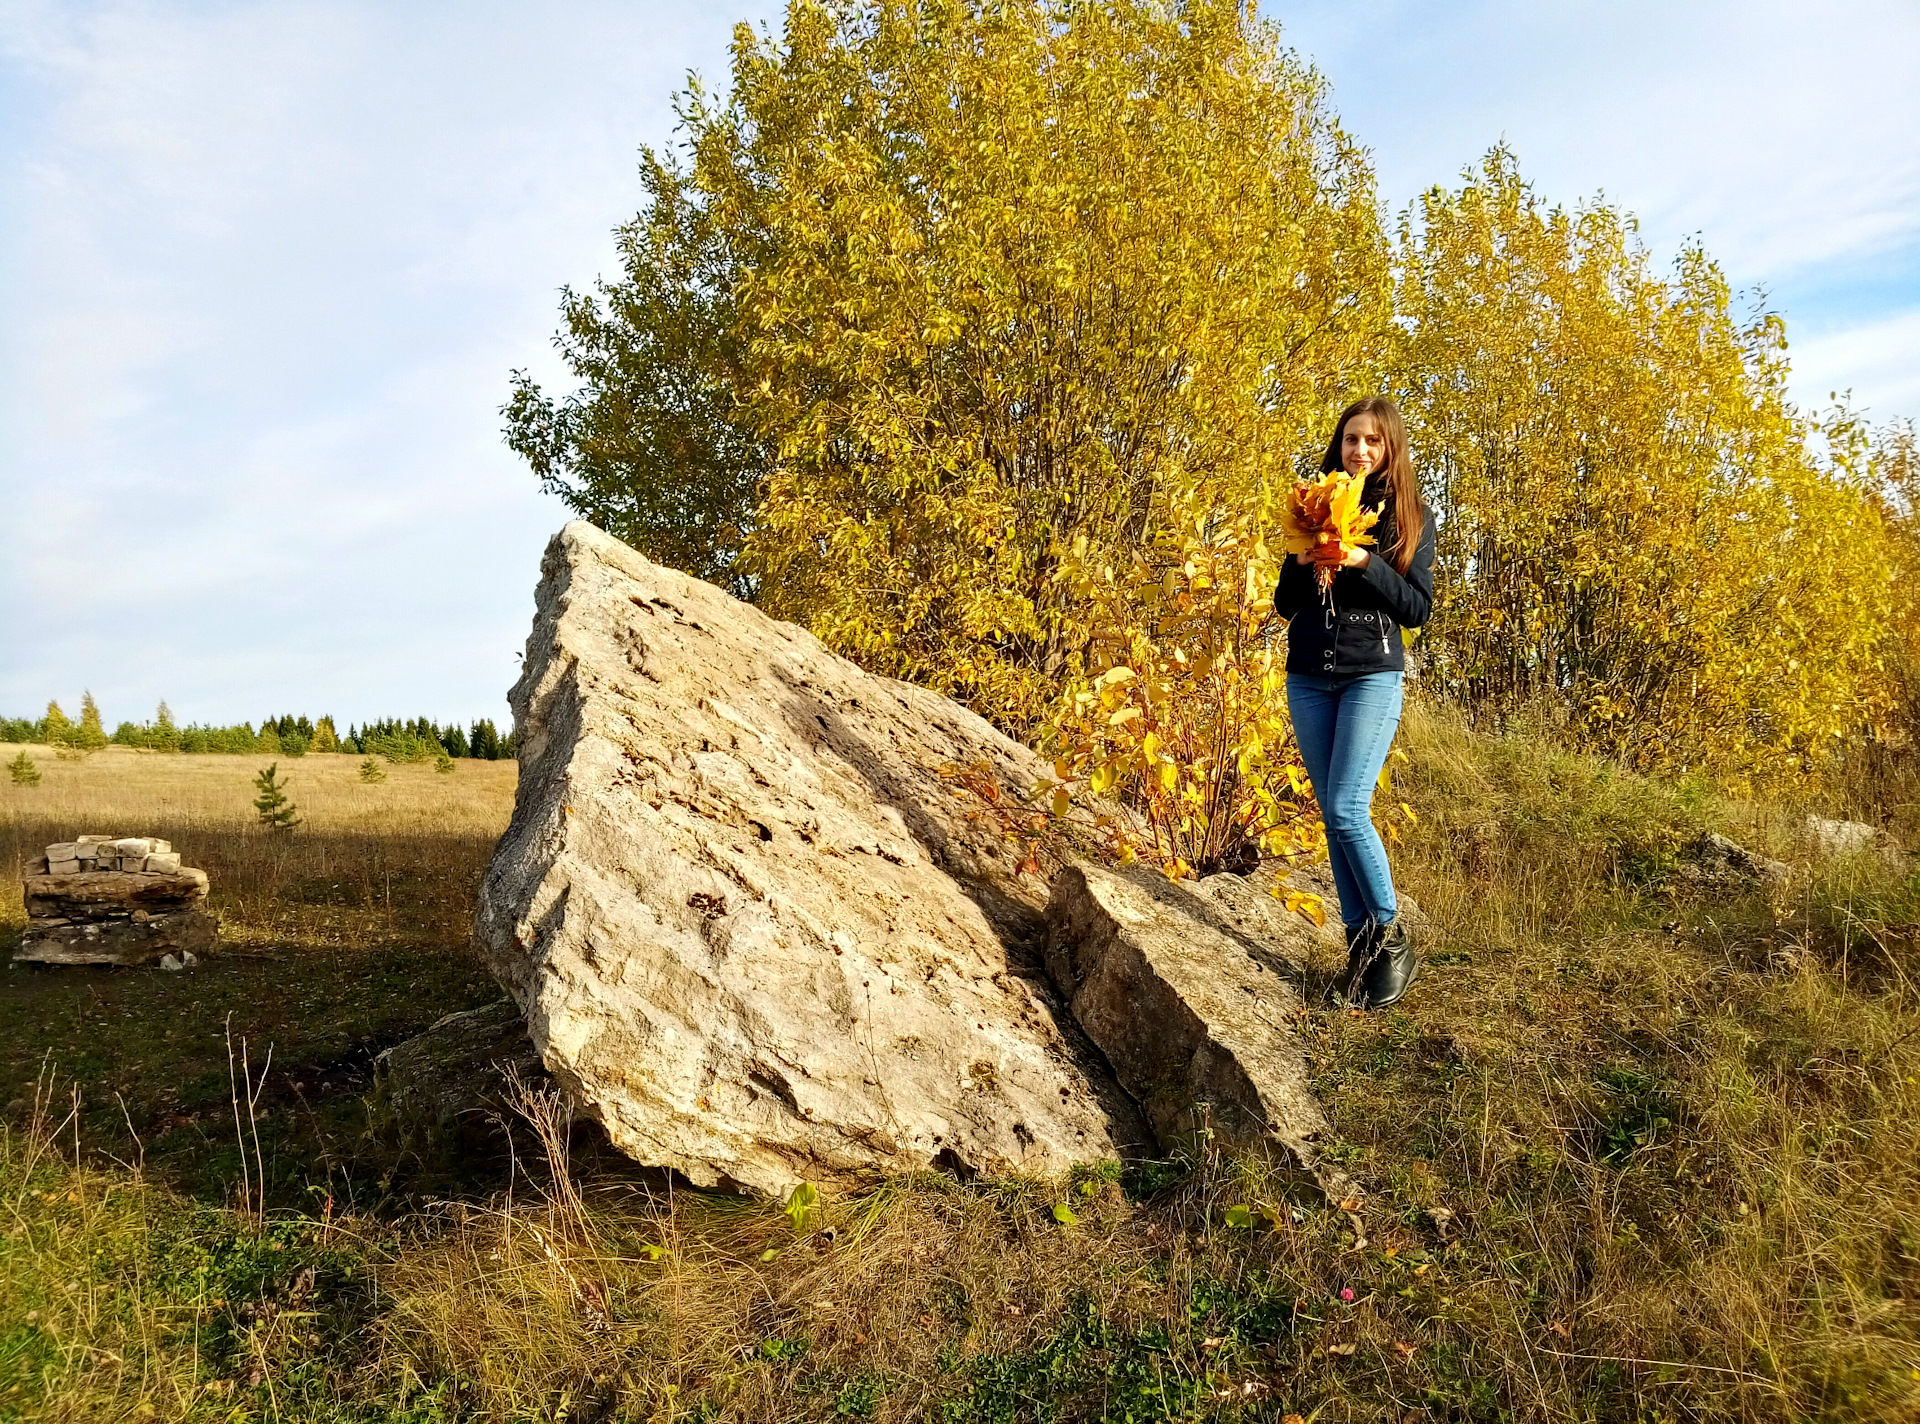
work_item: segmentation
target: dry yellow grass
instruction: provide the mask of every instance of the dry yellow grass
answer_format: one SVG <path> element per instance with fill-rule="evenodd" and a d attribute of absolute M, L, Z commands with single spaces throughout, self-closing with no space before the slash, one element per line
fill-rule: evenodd
<path fill-rule="evenodd" d="M 710 1197 L 603 1161 L 566 1162 L 563 1133 L 534 1108 L 551 1150 L 447 1200 L 403 1202 L 368 1185 L 386 1167 L 319 1131 L 278 1137 L 282 1206 L 263 1233 L 217 1202 L 239 1165 L 212 1130 L 190 1144 L 205 1161 L 168 1179 L 39 1165 L 25 1182 L 19 1133 L 0 1144 L 0 1218 L 26 1247 L 0 1248 L 0 1292 L 46 1302 L 32 1332 L 0 1313 L 0 1420 L 10 1359 L 37 1361 L 31 1418 L 93 1418 L 146 1402 L 160 1418 L 373 1421 L 950 1421 L 1394 1421 L 1855 1421 L 1920 1420 L 1920 1005 L 1912 952 L 1920 888 L 1869 864 L 1817 867 L 1786 902 L 1686 892 L 1670 876 L 1679 847 L 1709 824 L 1788 850 L 1785 812 L 1640 779 L 1527 739 L 1487 739 L 1415 710 L 1399 789 L 1421 813 L 1396 869 L 1439 926 L 1415 994 L 1384 1016 L 1313 1012 L 1303 1026 L 1337 1136 L 1329 1150 L 1375 1190 L 1365 1243 L 1261 1163 L 1217 1160 L 1173 1170 L 1092 1171 L 1073 1183 L 909 1181 L 823 1203 L 797 1231 L 774 1205 Z M 253 759 L 104 757 L 54 765 L 40 789 L 0 789 L 0 853 L 41 835 L 39 817 L 110 816 L 101 830 L 156 830 L 215 866 L 241 955 L 274 956 L 236 989 L 262 998 L 249 1027 L 310 1062 L 492 992 L 464 950 L 474 877 L 509 806 L 512 767 L 394 768 L 385 786 L 361 787 L 353 758 L 281 763 L 311 826 L 282 838 L 250 827 Z M 35 977 L 84 1006 L 138 983 L 117 1053 L 154 1017 L 161 976 Z M 43 991 L 0 1030 L 55 1049 L 68 1043 Z M 220 977 L 208 976 L 175 1006 L 217 1048 Z M 1274 1206 L 1250 1226 L 1228 1225 L 1233 1205 Z M 374 1214 L 320 1211 L 319 1188 Z"/>
<path fill-rule="evenodd" d="M 70 761 L 30 748 L 44 776 L 38 787 L 0 783 L 0 868 L 8 877 L 0 908 L 0 961 L 24 920 L 20 873 L 49 843 L 89 832 L 161 835 L 211 878 L 210 907 L 221 923 L 221 943 L 196 973 L 14 967 L 0 975 L 0 1106 L 25 1097 L 45 1058 L 85 1089 L 84 1127 L 94 1148 L 131 1160 L 141 1153 L 180 1188 L 216 1200 L 240 1178 L 228 1114 L 228 1038 L 257 1069 L 272 1052 L 266 1141 L 274 1200 L 300 1202 L 316 1180 L 363 1197 L 371 1179 L 349 1170 L 366 1122 L 357 1098 L 374 1054 L 444 1013 L 498 996 L 469 944 L 474 898 L 487 855 L 511 813 L 515 764 L 462 760 L 450 775 L 426 765 L 388 766 L 384 783 L 363 784 L 357 757 L 311 756 L 277 763 L 305 822 L 290 834 L 267 831 L 256 820 L 253 779 L 270 758 L 145 753 L 115 748 Z"/>
<path fill-rule="evenodd" d="M 278 892 L 291 882 L 344 877 L 364 888 L 361 904 L 390 904 L 392 876 L 410 877 L 444 863 L 459 867 L 490 848 L 511 815 L 516 763 L 458 760 L 453 774 L 437 773 L 431 764 L 381 765 L 387 780 L 371 785 L 359 779 L 360 758 L 340 754 L 301 757 L 162 754 L 112 747 L 78 760 L 63 760 L 48 747 L 26 747 L 44 778 L 37 787 L 0 782 L 0 865 L 11 882 L 0 911 L 17 924 L 24 916 L 18 882 L 26 866 L 47 844 L 85 833 L 151 834 L 170 839 L 187 862 L 209 871 L 214 905 L 241 943 L 269 938 L 292 923 Z M 291 835 L 267 832 L 253 810 L 255 775 L 275 762 L 305 823 Z"/>

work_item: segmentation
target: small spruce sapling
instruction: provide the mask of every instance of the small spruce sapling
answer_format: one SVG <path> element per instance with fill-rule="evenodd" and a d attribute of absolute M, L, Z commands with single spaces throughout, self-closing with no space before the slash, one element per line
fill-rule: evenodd
<path fill-rule="evenodd" d="M 455 771 L 455 764 L 451 756 L 443 748 L 435 762 L 435 771 L 442 774 L 449 774 Z"/>
<path fill-rule="evenodd" d="M 271 765 L 257 776 L 254 783 L 260 794 L 253 803 L 262 825 L 275 832 L 289 832 L 301 823 L 297 814 L 297 808 L 285 795 L 287 783 L 277 779 L 277 763 Z"/>
<path fill-rule="evenodd" d="M 108 744 L 108 738 L 104 731 L 100 710 L 91 692 L 86 690 L 83 694 L 81 722 L 75 734 L 75 745 L 87 752 L 100 750 Z"/>
<path fill-rule="evenodd" d="M 368 756 L 361 763 L 358 770 L 359 778 L 363 783 L 372 784 L 382 782 L 387 778 L 384 770 L 372 756 Z"/>
<path fill-rule="evenodd" d="M 21 786 L 36 786 L 42 781 L 42 774 L 28 754 L 23 750 L 7 765 L 12 783 Z"/>

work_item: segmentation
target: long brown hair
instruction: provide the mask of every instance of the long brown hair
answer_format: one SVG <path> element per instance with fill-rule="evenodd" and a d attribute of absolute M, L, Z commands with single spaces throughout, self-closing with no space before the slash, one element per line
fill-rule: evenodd
<path fill-rule="evenodd" d="M 1409 454 L 1405 423 L 1396 405 L 1390 398 L 1375 396 L 1356 400 L 1341 413 L 1320 466 L 1323 474 L 1343 470 L 1342 448 L 1345 426 L 1355 415 L 1372 414 L 1386 437 L 1386 458 L 1382 465 L 1395 533 L 1386 555 L 1400 574 L 1406 575 L 1424 532 L 1425 514 Z"/>

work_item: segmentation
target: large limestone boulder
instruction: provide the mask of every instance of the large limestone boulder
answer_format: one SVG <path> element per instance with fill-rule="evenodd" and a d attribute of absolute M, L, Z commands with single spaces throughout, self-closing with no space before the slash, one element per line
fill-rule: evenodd
<path fill-rule="evenodd" d="M 801 1180 L 842 1182 L 919 1168 L 1054 1174 L 1075 1161 L 1134 1154 L 1154 1141 L 1139 1112 L 1059 1005 L 1043 967 L 1045 885 L 1016 873 L 1016 854 L 980 800 L 949 775 L 968 766 L 1010 795 L 1025 793 L 1041 772 L 1033 755 L 948 699 L 856 668 L 813 639 L 576 521 L 554 538 L 546 554 L 522 677 L 511 694 L 521 772 L 514 816 L 483 882 L 476 931 L 495 974 L 519 1004 L 542 1059 L 621 1149 L 643 1163 L 677 1169 L 697 1183 L 782 1192 Z"/>

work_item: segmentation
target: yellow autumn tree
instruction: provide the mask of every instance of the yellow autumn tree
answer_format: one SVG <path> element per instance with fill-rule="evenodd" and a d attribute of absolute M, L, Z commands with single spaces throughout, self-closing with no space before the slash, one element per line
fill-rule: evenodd
<path fill-rule="evenodd" d="M 1837 404 L 1821 422 L 1830 462 L 1871 489 L 1883 523 L 1886 550 L 1893 567 L 1892 612 L 1882 650 L 1883 715 L 1860 726 L 1838 775 L 1844 794 L 1863 809 L 1873 808 L 1880 816 L 1905 818 L 1920 800 L 1920 766 L 1915 765 L 1915 750 L 1920 747 L 1920 427 L 1911 419 L 1895 420 L 1873 430 L 1861 413 Z"/>
<path fill-rule="evenodd" d="M 1493 720 L 1530 710 L 1563 717 L 1577 742 L 1651 768 L 1707 767 L 1768 777 L 1798 770 L 1871 715 L 1881 687 L 1875 673 L 1889 614 L 1889 564 L 1880 516 L 1865 481 L 1810 448 L 1815 431 L 1786 401 L 1783 325 L 1764 310 L 1739 319 L 1721 273 L 1699 248 L 1684 250 L 1669 275 L 1656 275 L 1628 217 L 1601 202 L 1570 210 L 1543 206 L 1502 149 L 1457 191 L 1431 190 L 1403 220 L 1399 248 L 1401 340 L 1395 366 L 1415 452 L 1443 521 L 1425 677 L 1447 695 Z"/>
<path fill-rule="evenodd" d="M 1060 552 L 1078 539 L 1116 560 L 1169 523 L 1168 484 L 1201 484 L 1217 507 L 1247 507 L 1315 441 L 1334 411 L 1377 379 L 1392 287 L 1368 164 L 1331 117 L 1322 81 L 1281 46 L 1277 32 L 1233 0 L 972 4 L 925 0 L 833 6 L 794 0 L 778 42 L 739 31 L 726 102 L 692 91 L 681 108 L 691 163 L 650 166 L 651 206 L 626 232 L 627 277 L 593 298 L 571 298 L 563 346 L 589 384 L 576 401 L 555 403 L 524 380 L 508 410 L 513 435 L 582 510 L 614 513 L 643 550 L 674 547 L 656 454 L 685 430 L 689 410 L 725 413 L 727 439 L 681 440 L 687 491 L 732 490 L 733 507 L 698 518 L 738 544 L 710 556 L 771 613 L 800 621 L 868 665 L 957 694 L 1013 730 L 1035 730 L 1086 637 L 1083 612 L 1055 580 Z M 759 460 L 750 501 L 731 473 Z M 667 351 L 680 361 L 670 383 L 658 374 Z"/>

